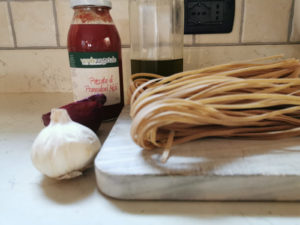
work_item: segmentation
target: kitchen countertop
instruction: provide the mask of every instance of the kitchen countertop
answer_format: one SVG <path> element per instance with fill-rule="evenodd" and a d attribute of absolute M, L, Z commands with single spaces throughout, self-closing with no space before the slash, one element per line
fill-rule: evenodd
<path fill-rule="evenodd" d="M 57 107 L 70 102 L 72 98 L 70 94 L 44 94 L 0 94 L 0 218 L 0 224 L 14 225 L 19 224 L 41 224 L 45 225 L 62 224 L 66 225 L 99 224 L 153 224 L 159 222 L 165 224 L 231 224 L 294 224 L 300 224 L 300 203 L 294 202 L 207 202 L 187 201 L 183 202 L 169 201 L 124 201 L 112 199 L 103 195 L 97 188 L 93 169 L 88 170 L 84 175 L 77 179 L 65 181 L 58 181 L 47 178 L 42 175 L 33 167 L 30 157 L 30 150 L 32 142 L 43 126 L 40 118 L 43 113 L 47 112 L 53 107 Z M 103 143 L 114 122 L 103 123 L 98 133 Z"/>

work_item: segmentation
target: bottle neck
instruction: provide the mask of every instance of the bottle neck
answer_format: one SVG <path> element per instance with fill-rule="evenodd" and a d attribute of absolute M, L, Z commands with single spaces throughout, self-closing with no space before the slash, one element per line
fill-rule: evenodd
<path fill-rule="evenodd" d="M 72 24 L 113 24 L 113 22 L 112 18 L 110 14 L 110 9 L 109 7 L 89 6 L 77 6 L 73 8 L 74 10 L 74 14 L 72 22 Z"/>

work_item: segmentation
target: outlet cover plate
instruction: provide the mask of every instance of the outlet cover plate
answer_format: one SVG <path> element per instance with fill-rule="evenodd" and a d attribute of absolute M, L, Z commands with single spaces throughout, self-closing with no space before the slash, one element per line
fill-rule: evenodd
<path fill-rule="evenodd" d="M 221 33 L 229 33 L 232 31 L 234 19 L 235 9 L 235 0 L 185 0 L 185 22 L 184 26 L 185 34 L 198 34 Z"/>

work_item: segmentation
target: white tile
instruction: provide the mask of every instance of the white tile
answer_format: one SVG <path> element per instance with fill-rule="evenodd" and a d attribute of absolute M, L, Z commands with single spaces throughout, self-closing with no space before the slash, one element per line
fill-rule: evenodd
<path fill-rule="evenodd" d="M 11 92 L 72 92 L 72 88 L 71 75 L 69 67 L 68 53 L 66 49 L 47 49 L 45 50 L 0 50 L 0 75 L 1 79 L 0 86 L 0 93 Z M 128 93 L 129 81 L 131 73 L 130 58 L 130 48 L 123 48 L 122 52 L 123 74 L 125 103 L 129 103 Z"/>
<path fill-rule="evenodd" d="M 292 4 L 292 0 L 245 0 L 245 8 L 243 29 L 242 40 L 244 42 L 286 42 L 288 35 L 288 30 L 290 14 Z"/>
<path fill-rule="evenodd" d="M 222 63 L 252 59 L 269 56 L 281 54 L 285 54 L 286 57 L 291 57 L 300 58 L 300 45 L 250 45 L 248 46 L 233 46 L 195 47 L 186 47 L 184 53 L 184 70 L 189 70 L 201 68 L 207 66 L 216 65 Z"/>
<path fill-rule="evenodd" d="M 67 39 L 69 27 L 71 23 L 72 17 L 74 12 L 72 8 L 70 6 L 70 0 L 55 0 L 56 5 L 57 19 L 58 25 L 59 37 L 60 45 L 63 46 L 67 46 Z"/>
<path fill-rule="evenodd" d="M 295 42 L 299 42 L 300 40 L 300 0 L 295 0 L 294 11 L 294 15 L 292 25 L 292 32 L 291 36 L 290 41 Z"/>
<path fill-rule="evenodd" d="M 68 55 L 67 50 L 63 49 L 51 50 L 0 50 L 0 75 L 1 79 L 0 86 L 0 92 L 72 92 L 71 83 L 71 77 L 69 67 Z"/>
<path fill-rule="evenodd" d="M 128 48 L 123 48 L 122 51 L 122 56 L 123 74 L 123 80 L 124 94 L 124 98 L 125 104 L 129 104 L 130 98 L 129 100 L 129 95 L 128 91 L 130 82 L 131 70 L 130 53 L 130 49 Z"/>
<path fill-rule="evenodd" d="M 13 40 L 12 31 L 9 18 L 7 2 L 0 2 L 0 47 L 13 47 L 14 45 Z"/>
<path fill-rule="evenodd" d="M 193 35 L 184 35 L 184 45 L 192 45 L 193 43 Z"/>
<path fill-rule="evenodd" d="M 56 35 L 54 18 L 53 14 L 52 1 L 29 1 L 31 2 L 23 1 L 11 1 L 11 5 L 14 25 L 16 34 L 17 43 L 18 47 L 39 46 L 56 46 Z"/>
<path fill-rule="evenodd" d="M 122 45 L 128 45 L 130 44 L 129 25 L 129 21 L 128 4 L 128 0 L 111 0 L 112 2 L 112 6 L 111 15 L 119 33 L 121 38 Z"/>
<path fill-rule="evenodd" d="M 236 0 L 235 13 L 234 23 L 233 28 L 231 33 L 221 34 L 200 34 L 196 35 L 195 42 L 198 44 L 203 44 L 208 43 L 206 44 L 219 43 L 238 43 L 239 41 L 240 35 L 240 31 L 242 12 L 242 0 Z"/>

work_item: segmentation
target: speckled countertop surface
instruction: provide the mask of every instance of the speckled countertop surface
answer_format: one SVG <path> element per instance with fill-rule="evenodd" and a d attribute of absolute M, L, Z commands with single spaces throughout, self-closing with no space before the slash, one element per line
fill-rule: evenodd
<path fill-rule="evenodd" d="M 41 175 L 32 165 L 29 153 L 33 140 L 43 126 L 40 117 L 42 113 L 47 112 L 50 108 L 60 106 L 70 102 L 72 98 L 70 94 L 0 94 L 0 101 L 0 224 L 14 225 L 41 224 L 45 225 L 62 224 L 66 225 L 99 224 L 127 224 L 134 225 L 162 223 L 167 224 L 240 224 L 300 224 L 300 203 L 257 202 L 184 202 L 152 201 L 122 201 L 109 198 L 101 194 L 97 188 L 93 169 L 88 170 L 81 178 L 68 181 L 55 181 Z M 99 132 L 100 140 L 104 140 L 114 122 L 102 124 Z"/>

